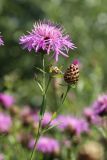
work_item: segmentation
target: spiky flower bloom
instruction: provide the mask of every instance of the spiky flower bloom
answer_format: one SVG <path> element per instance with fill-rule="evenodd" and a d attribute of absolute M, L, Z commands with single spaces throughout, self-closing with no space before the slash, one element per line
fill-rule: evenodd
<path fill-rule="evenodd" d="M 48 137 L 41 137 L 38 142 L 37 146 L 37 150 L 40 152 L 44 153 L 45 154 L 55 154 L 55 155 L 59 153 L 60 149 L 60 147 L 59 143 L 56 139 Z M 32 138 L 29 142 L 28 147 L 31 149 L 33 149 L 35 142 L 34 138 L 33 140 Z"/>
<path fill-rule="evenodd" d="M 103 116 L 107 115 L 107 95 L 102 95 L 100 96 L 99 96 L 97 100 L 92 104 L 92 108 L 93 108 L 95 114 L 99 116 Z"/>
<path fill-rule="evenodd" d="M 79 64 L 78 60 L 74 60 L 72 64 L 68 67 L 64 75 L 64 79 L 66 83 L 71 84 L 69 85 L 76 84 L 78 82 L 79 76 Z"/>
<path fill-rule="evenodd" d="M 20 43 L 23 47 L 28 49 L 28 51 L 34 50 L 36 52 L 44 51 L 47 54 L 53 53 L 53 57 L 54 57 L 57 62 L 58 60 L 58 56 L 60 55 L 64 55 L 62 56 L 68 57 L 68 55 L 67 54 L 69 49 L 73 49 L 76 48 L 74 44 L 72 42 L 69 37 L 69 35 L 64 35 L 63 29 L 57 25 L 54 24 L 49 21 L 42 21 L 44 22 L 39 22 L 34 24 L 32 31 L 27 34 L 28 35 L 21 36 L 20 41 Z"/>
<path fill-rule="evenodd" d="M 15 100 L 13 96 L 5 93 L 0 93 L 0 104 L 4 105 L 3 106 L 3 107 L 8 108 L 12 107 L 13 103 L 14 105 Z"/>
<path fill-rule="evenodd" d="M 4 45 L 4 43 L 1 35 L 0 38 L 0 46 L 3 45 Z"/>
<path fill-rule="evenodd" d="M 0 112 L 0 133 L 8 133 L 12 125 L 12 121 L 11 117 L 7 114 L 2 112 Z"/>

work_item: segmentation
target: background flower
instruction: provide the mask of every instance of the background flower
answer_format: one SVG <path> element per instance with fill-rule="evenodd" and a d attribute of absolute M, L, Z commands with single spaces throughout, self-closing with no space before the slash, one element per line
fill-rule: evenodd
<path fill-rule="evenodd" d="M 2 37 L 0 35 L 0 45 L 4 45 L 4 43 Z"/>
<path fill-rule="evenodd" d="M 38 142 L 37 146 L 37 150 L 45 154 L 58 154 L 60 149 L 60 147 L 59 143 L 56 139 L 48 137 L 41 137 Z M 28 147 L 32 149 L 34 146 L 35 140 L 33 139 L 32 138 L 29 142 L 28 146 L 30 146 Z"/>
<path fill-rule="evenodd" d="M 0 133 L 8 133 L 12 125 L 12 121 L 11 117 L 7 114 L 2 112 L 0 112 Z"/>
<path fill-rule="evenodd" d="M 69 131 L 71 134 L 76 135 L 80 135 L 81 133 L 88 132 L 89 129 L 88 124 L 84 119 L 79 119 L 79 118 L 67 115 L 68 116 L 60 115 L 57 119 L 57 120 L 59 123 L 58 128 L 62 130 L 63 131 Z"/>
<path fill-rule="evenodd" d="M 85 108 L 83 112 L 83 114 L 89 123 L 96 125 L 100 125 L 101 123 L 101 118 L 97 115 L 96 114 L 93 109 L 92 107 L 87 107 L 89 108 Z"/>
<path fill-rule="evenodd" d="M 13 103 L 14 105 L 15 100 L 13 96 L 5 93 L 0 93 L 0 102 L 5 108 L 9 108 L 12 107 Z"/>
<path fill-rule="evenodd" d="M 4 157 L 4 156 L 1 152 L 0 154 L 0 160 L 5 160 Z"/>
<path fill-rule="evenodd" d="M 102 116 L 107 115 L 107 95 L 105 94 L 100 96 L 99 96 L 97 100 L 92 104 L 93 109 L 96 115 Z"/>

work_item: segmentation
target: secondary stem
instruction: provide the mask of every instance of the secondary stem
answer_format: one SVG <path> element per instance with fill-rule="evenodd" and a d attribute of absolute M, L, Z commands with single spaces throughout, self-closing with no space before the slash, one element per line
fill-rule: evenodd
<path fill-rule="evenodd" d="M 68 85 L 65 93 L 62 99 L 62 100 L 59 105 L 59 108 L 56 113 L 56 117 L 58 115 L 65 100 L 69 91 L 71 87 L 72 86 Z M 49 125 L 51 124 L 52 120 L 52 118 L 47 125 L 47 128 L 46 126 L 43 132 L 44 133 L 48 130 L 54 127 L 51 126 L 50 128 Z"/>

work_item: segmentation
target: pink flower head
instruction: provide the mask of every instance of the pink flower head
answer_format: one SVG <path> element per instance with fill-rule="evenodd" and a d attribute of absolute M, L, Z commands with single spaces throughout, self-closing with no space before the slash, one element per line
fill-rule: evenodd
<path fill-rule="evenodd" d="M 1 35 L 0 38 L 0 46 L 3 45 L 4 45 L 4 43 Z"/>
<path fill-rule="evenodd" d="M 51 113 L 47 112 L 44 114 L 44 116 L 42 122 L 42 126 L 44 127 L 50 122 L 52 117 Z"/>
<path fill-rule="evenodd" d="M 50 22 L 42 21 L 44 22 L 35 23 L 35 24 L 31 32 L 30 31 L 27 35 L 21 36 L 20 41 L 20 43 L 23 47 L 28 49 L 28 51 L 34 50 L 35 52 L 44 51 L 47 53 L 45 54 L 50 54 L 52 51 L 54 57 L 57 62 L 58 60 L 58 56 L 60 55 L 64 55 L 62 56 L 68 57 L 67 52 L 68 54 L 69 49 L 73 49 L 76 48 L 74 44 L 72 42 L 69 37 L 69 35 L 64 35 L 63 30 L 62 28 L 57 25 L 54 24 Z"/>
<path fill-rule="evenodd" d="M 75 134 L 76 135 L 80 135 L 80 134 L 88 131 L 89 130 L 88 125 L 88 124 L 84 119 L 80 119 L 75 117 L 69 116 L 70 115 L 66 116 L 60 115 L 58 118 L 58 122 L 61 124 L 57 127 L 60 129 L 64 131 L 68 131 L 74 135 Z"/>
<path fill-rule="evenodd" d="M 95 114 L 93 108 L 91 107 L 87 107 L 89 108 L 85 108 L 83 112 L 84 115 L 87 121 L 92 124 L 100 125 L 101 124 L 101 120 L 99 116 Z"/>
<path fill-rule="evenodd" d="M 59 153 L 60 147 L 59 143 L 56 139 L 48 137 L 41 137 L 38 142 L 37 146 L 37 150 L 45 154 L 55 154 Z M 28 147 L 31 149 L 33 149 L 35 142 L 34 138 L 33 140 L 32 138 L 29 142 Z"/>
<path fill-rule="evenodd" d="M 8 94 L 2 93 L 0 93 L 0 102 L 5 108 L 9 108 L 13 105 L 15 101 L 14 97 Z"/>
<path fill-rule="evenodd" d="M 53 126 L 51 125 L 56 125 L 57 123 L 56 124 L 56 119 L 52 120 L 52 114 L 48 112 L 45 112 L 45 113 L 42 120 L 42 127 L 46 127 L 48 125 Z M 32 115 L 32 116 L 35 123 L 39 123 L 39 114 L 35 113 Z"/>
<path fill-rule="evenodd" d="M 107 115 L 107 95 L 102 95 L 98 97 L 98 98 L 92 105 L 93 110 L 96 115 L 101 116 Z"/>
<path fill-rule="evenodd" d="M 8 133 L 12 125 L 12 121 L 11 117 L 7 114 L 2 112 L 0 112 L 0 133 Z"/>

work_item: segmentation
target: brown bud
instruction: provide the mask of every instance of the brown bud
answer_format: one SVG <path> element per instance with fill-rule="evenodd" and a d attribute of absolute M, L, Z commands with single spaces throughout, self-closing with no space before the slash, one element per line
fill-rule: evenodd
<path fill-rule="evenodd" d="M 79 68 L 78 63 L 72 63 L 67 69 L 64 75 L 64 79 L 66 83 L 71 84 L 76 84 L 78 82 L 79 76 Z"/>

